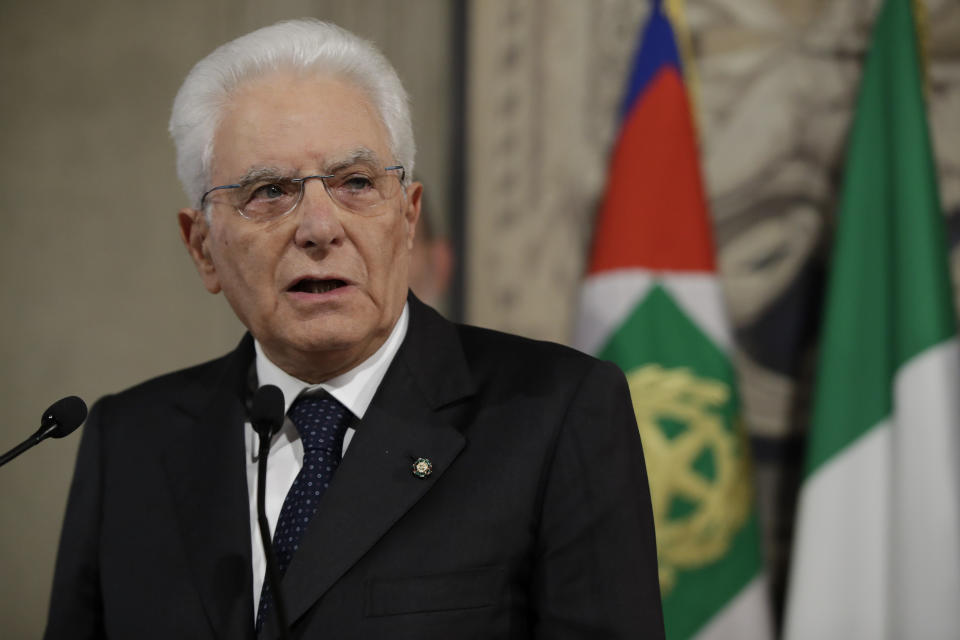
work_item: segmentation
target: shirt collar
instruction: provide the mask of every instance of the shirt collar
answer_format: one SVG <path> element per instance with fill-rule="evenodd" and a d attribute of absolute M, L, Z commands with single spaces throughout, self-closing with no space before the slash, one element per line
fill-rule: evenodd
<path fill-rule="evenodd" d="M 280 388 L 284 395 L 286 413 L 297 396 L 305 390 L 314 391 L 322 389 L 329 393 L 355 415 L 358 419 L 362 419 L 373 397 L 402 343 L 407 331 L 409 320 L 408 305 L 405 303 L 401 314 L 384 344 L 370 357 L 349 371 L 323 383 L 312 385 L 289 374 L 275 364 L 265 355 L 259 342 L 255 340 L 256 368 L 259 385 L 273 384 Z"/>

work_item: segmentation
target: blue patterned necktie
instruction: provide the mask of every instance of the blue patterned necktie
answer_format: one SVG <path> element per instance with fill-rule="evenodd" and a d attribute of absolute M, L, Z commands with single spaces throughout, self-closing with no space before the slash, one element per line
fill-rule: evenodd
<path fill-rule="evenodd" d="M 310 521 L 341 460 L 343 441 L 351 416 L 350 412 L 339 402 L 324 391 L 321 395 L 300 395 L 292 405 L 288 414 L 299 434 L 304 448 L 303 466 L 295 479 L 284 500 L 273 537 L 273 546 L 280 577 L 284 575 Z M 262 588 L 255 629 L 259 632 L 272 603 L 269 582 L 265 580 Z"/>

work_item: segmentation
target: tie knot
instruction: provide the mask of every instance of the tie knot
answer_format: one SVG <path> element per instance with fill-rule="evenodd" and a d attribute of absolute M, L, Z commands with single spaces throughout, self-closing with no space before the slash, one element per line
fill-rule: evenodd
<path fill-rule="evenodd" d="M 338 401 L 328 394 L 324 393 L 320 395 L 300 395 L 290 407 L 289 416 L 301 438 L 305 451 L 321 449 L 339 454 L 343 441 L 350 415 L 349 411 Z"/>

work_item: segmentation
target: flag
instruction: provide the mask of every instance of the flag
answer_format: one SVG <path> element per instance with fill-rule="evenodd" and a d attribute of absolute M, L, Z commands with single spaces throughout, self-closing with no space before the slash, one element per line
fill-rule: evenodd
<path fill-rule="evenodd" d="M 897 639 L 960 639 L 960 403 L 960 364 L 942 215 L 927 124 L 917 34 L 909 0 L 885 0 L 875 22 L 848 145 L 803 480 L 801 487 L 784 630 L 787 640 L 844 638 Z"/>
<path fill-rule="evenodd" d="M 598 214 L 574 339 L 576 347 L 618 364 L 627 375 L 645 453 L 657 531 L 657 552 L 667 638 L 727 638 L 739 640 L 770 638 L 770 619 L 746 438 L 740 414 L 735 375 L 729 356 L 731 342 L 714 261 L 712 231 L 700 169 L 696 134 L 672 25 L 658 0 L 642 32 L 622 106 L 619 135 L 612 154 L 606 191 Z"/>

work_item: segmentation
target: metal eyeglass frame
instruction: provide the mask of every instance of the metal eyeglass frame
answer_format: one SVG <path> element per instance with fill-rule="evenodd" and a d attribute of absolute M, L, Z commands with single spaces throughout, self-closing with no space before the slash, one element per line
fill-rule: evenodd
<path fill-rule="evenodd" d="M 302 200 L 305 190 L 305 183 L 312 179 L 320 179 L 328 196 L 336 203 L 348 210 L 354 211 L 338 200 L 330 191 L 325 179 L 334 178 L 336 174 L 318 174 L 285 179 L 299 186 L 298 196 L 290 209 L 267 220 L 275 220 L 283 217 L 294 211 Z M 203 211 L 207 196 L 215 191 L 240 188 L 246 185 L 240 183 L 234 183 L 211 188 L 202 195 L 198 210 Z M 405 180 L 405 168 L 401 165 L 392 165 L 382 168 L 386 172 L 396 170 L 401 171 L 398 177 L 402 187 Z M 240 216 L 247 220 L 254 220 L 244 214 L 241 207 L 234 205 L 234 208 Z"/>

